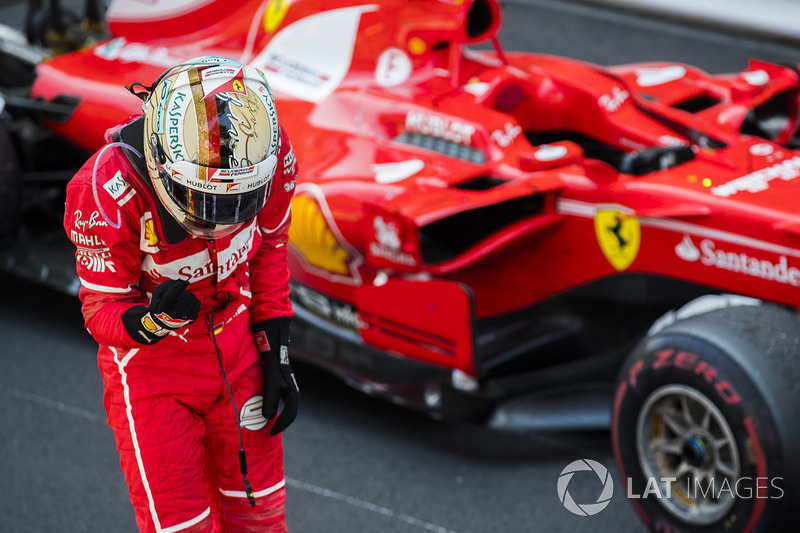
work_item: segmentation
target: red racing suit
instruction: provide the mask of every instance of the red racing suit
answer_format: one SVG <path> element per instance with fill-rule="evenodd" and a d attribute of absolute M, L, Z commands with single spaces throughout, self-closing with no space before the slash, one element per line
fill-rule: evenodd
<path fill-rule="evenodd" d="M 176 223 L 160 210 L 146 179 L 120 147 L 111 147 L 101 155 L 94 181 L 92 175 L 98 154 L 93 155 L 68 184 L 64 227 L 76 248 L 77 272 L 81 282 L 80 297 L 86 327 L 99 345 L 98 364 L 104 383 L 104 402 L 141 532 L 161 533 L 211 531 L 285 531 L 285 494 L 281 437 L 268 434 L 273 422 L 261 417 L 263 377 L 249 324 L 292 315 L 288 284 L 287 249 L 290 206 L 297 170 L 293 152 L 286 133 L 281 129 L 279 159 L 267 204 L 255 219 L 230 236 L 211 241 L 185 234 L 179 242 L 168 242 L 164 224 Z M 133 305 L 148 305 L 154 287 L 170 278 L 189 281 L 188 289 L 202 302 L 198 319 L 151 345 L 139 344 L 125 329 L 120 316 Z M 251 485 L 258 505 L 252 510 L 247 499 L 239 463 L 238 410 Z M 236 406 L 234 410 L 219 366 L 223 365 Z M 220 363 L 213 341 L 219 348 Z"/>

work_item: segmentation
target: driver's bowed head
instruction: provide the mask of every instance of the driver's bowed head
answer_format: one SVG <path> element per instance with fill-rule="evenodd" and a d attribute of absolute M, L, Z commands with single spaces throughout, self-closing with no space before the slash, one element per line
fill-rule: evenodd
<path fill-rule="evenodd" d="M 259 69 L 229 59 L 217 57 L 203 57 L 187 61 L 164 72 L 154 84 L 152 91 L 144 103 L 144 144 L 148 173 L 159 201 L 183 228 L 195 236 L 214 239 L 233 233 L 245 222 L 253 218 L 266 204 L 277 162 L 279 129 L 274 100 L 265 76 Z"/>

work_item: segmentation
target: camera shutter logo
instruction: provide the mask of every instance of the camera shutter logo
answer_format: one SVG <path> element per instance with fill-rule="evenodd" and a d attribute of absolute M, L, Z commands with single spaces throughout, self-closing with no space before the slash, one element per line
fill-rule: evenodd
<path fill-rule="evenodd" d="M 589 459 L 583 459 L 572 462 L 563 469 L 558 480 L 557 487 L 558 495 L 561 502 L 565 508 L 574 514 L 581 516 L 591 516 L 597 514 L 607 507 L 611 500 L 613 493 L 613 481 L 611 476 L 607 469 L 601 464 L 596 461 Z M 579 504 L 575 502 L 567 489 L 574 473 L 579 471 L 593 471 L 598 477 L 603 484 L 602 490 L 595 503 Z"/>

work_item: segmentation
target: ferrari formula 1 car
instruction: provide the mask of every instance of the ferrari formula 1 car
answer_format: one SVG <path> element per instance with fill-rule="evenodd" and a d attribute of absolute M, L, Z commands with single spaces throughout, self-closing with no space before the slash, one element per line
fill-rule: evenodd
<path fill-rule="evenodd" d="M 108 9 L 103 26 L 91 1 L 85 18 L 106 34 L 72 24 L 55 3 L 32 2 L 25 34 L 0 26 L 0 161 L 0 260 L 6 269 L 76 294 L 73 252 L 61 229 L 59 206 L 65 180 L 104 140 L 104 131 L 140 111 L 141 101 L 122 86 L 153 81 L 163 70 L 193 56 L 220 55 L 250 63 L 266 72 L 301 169 L 293 200 L 290 262 L 295 310 L 292 351 L 296 357 L 328 369 L 362 391 L 444 418 L 471 420 L 499 428 L 610 427 L 618 466 L 631 494 L 672 494 L 631 500 L 650 529 L 668 531 L 770 531 L 790 527 L 800 500 L 799 413 L 800 367 L 800 245 L 798 121 L 798 74 L 795 69 L 753 60 L 744 72 L 713 76 L 684 64 L 654 63 L 604 67 L 552 56 L 504 52 L 496 38 L 502 14 L 496 0 L 329 1 L 311 0 L 242 0 L 233 10 L 223 0 L 142 2 L 115 0 Z M 80 214 L 88 224 L 101 221 L 99 212 Z"/>

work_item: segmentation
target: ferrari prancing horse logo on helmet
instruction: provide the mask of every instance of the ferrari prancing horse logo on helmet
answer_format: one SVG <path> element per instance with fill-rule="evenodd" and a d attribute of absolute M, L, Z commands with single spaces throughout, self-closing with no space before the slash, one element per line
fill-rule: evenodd
<path fill-rule="evenodd" d="M 595 231 L 598 243 L 602 252 L 611 265 L 618 271 L 624 271 L 632 264 L 638 254 L 641 238 L 641 231 L 638 219 L 633 215 L 629 215 L 617 210 L 602 209 L 597 211 L 594 220 Z"/>

